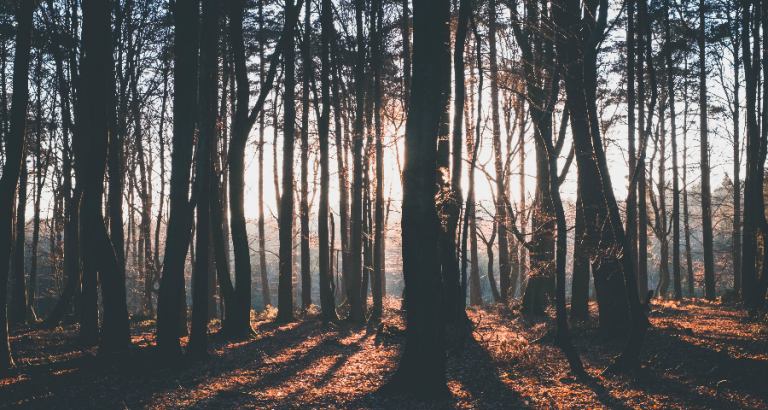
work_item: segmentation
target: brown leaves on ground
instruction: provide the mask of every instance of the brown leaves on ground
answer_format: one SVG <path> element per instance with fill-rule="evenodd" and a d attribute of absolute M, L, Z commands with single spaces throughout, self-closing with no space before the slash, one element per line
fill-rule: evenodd
<path fill-rule="evenodd" d="M 13 329 L 11 344 L 20 368 L 11 375 L 0 375 L 0 407 L 55 409 L 165 408 L 238 409 L 391 408 L 436 409 L 453 408 L 546 409 L 589 408 L 650 409 L 768 408 L 768 344 L 758 322 L 747 319 L 744 312 L 734 307 L 697 301 L 693 304 L 666 302 L 652 305 L 650 329 L 642 356 L 643 369 L 630 376 L 602 378 L 598 375 L 621 350 L 622 341 L 595 343 L 596 319 L 572 329 L 575 344 L 593 380 L 584 382 L 573 377 L 560 350 L 548 343 L 533 343 L 555 325 L 552 317 L 528 317 L 494 306 L 484 309 L 469 309 L 469 317 L 476 323 L 472 336 L 462 346 L 455 341 L 448 358 L 448 384 L 454 396 L 449 401 L 425 403 L 406 397 L 380 397 L 372 393 L 393 374 L 402 349 L 404 324 L 398 300 L 388 299 L 383 331 L 377 335 L 376 328 L 345 325 L 322 325 L 316 315 L 307 315 L 299 322 L 279 325 L 263 319 L 268 315 L 255 316 L 254 326 L 259 336 L 254 340 L 228 341 L 210 338 L 211 359 L 192 363 L 182 370 L 160 367 L 152 354 L 153 322 L 142 322 L 133 327 L 133 342 L 138 348 L 104 359 L 94 355 L 95 349 L 76 344 L 77 328 L 72 326 L 57 330 Z"/>

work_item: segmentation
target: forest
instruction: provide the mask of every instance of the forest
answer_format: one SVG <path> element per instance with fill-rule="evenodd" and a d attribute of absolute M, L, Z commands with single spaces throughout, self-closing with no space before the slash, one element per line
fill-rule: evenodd
<path fill-rule="evenodd" d="M 0 327 L 0 408 L 75 409 L 342 409 L 768 409 L 768 170 L 768 1 L 749 0 L 0 0 Z"/>

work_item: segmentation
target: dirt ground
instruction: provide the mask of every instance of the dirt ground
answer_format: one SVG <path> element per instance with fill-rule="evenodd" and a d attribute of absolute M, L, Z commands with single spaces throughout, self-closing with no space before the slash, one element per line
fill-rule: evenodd
<path fill-rule="evenodd" d="M 386 330 L 344 324 L 323 326 L 315 313 L 306 314 L 296 323 L 280 325 L 271 322 L 272 311 L 253 318 L 258 339 L 233 342 L 210 337 L 210 359 L 190 363 L 182 370 L 163 367 L 152 353 L 154 321 L 135 323 L 132 332 L 135 349 L 106 357 L 94 356 L 96 350 L 76 344 L 77 326 L 55 330 L 11 329 L 11 345 L 19 369 L 0 375 L 0 408 L 61 409 L 316 409 L 320 408 L 377 409 L 582 409 L 586 408 L 635 409 L 768 409 L 768 346 L 765 321 L 747 318 L 745 312 L 729 305 L 699 301 L 653 303 L 650 316 L 653 326 L 648 332 L 642 356 L 643 369 L 629 376 L 600 377 L 600 373 L 621 350 L 622 340 L 603 342 L 596 340 L 596 307 L 592 306 L 593 320 L 572 329 L 572 337 L 592 380 L 576 380 L 568 371 L 567 364 L 559 349 L 545 342 L 536 342 L 554 326 L 553 311 L 549 317 L 530 317 L 495 306 L 468 311 L 476 329 L 462 345 L 454 340 L 448 356 L 448 384 L 453 394 L 450 400 L 423 403 L 411 397 L 393 396 L 380 397 L 373 392 L 393 374 L 405 340 L 400 336 L 404 323 L 398 300 L 387 299 L 385 316 Z"/>

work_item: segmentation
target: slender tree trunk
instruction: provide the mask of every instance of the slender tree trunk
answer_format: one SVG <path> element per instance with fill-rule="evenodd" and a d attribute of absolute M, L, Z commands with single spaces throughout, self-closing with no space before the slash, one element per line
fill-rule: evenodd
<path fill-rule="evenodd" d="M 37 121 L 35 152 L 35 171 L 33 223 L 33 232 L 29 279 L 29 293 L 27 311 L 27 322 L 34 325 L 37 321 L 36 306 L 37 284 L 37 274 L 40 221 L 40 204 L 46 171 L 42 162 L 41 156 L 42 146 L 42 79 L 41 75 L 42 57 L 42 53 L 38 53 L 36 68 L 36 82 L 38 89 L 36 105 Z M 54 244 L 50 242 L 51 252 L 55 252 Z"/>
<path fill-rule="evenodd" d="M 645 159 L 646 155 L 648 138 L 646 124 L 645 64 L 653 64 L 649 61 L 646 61 L 643 50 L 645 50 L 646 42 L 647 1 L 639 0 L 638 13 L 639 17 L 638 24 L 639 28 L 638 39 L 637 71 L 638 91 L 638 119 L 639 133 L 641 137 L 637 168 L 633 173 L 638 173 L 637 188 L 638 212 L 638 244 L 637 273 L 639 292 L 642 299 L 648 290 L 648 275 L 647 271 L 648 249 L 648 233 L 647 220 L 648 216 L 647 205 L 647 180 Z M 652 117 L 653 111 L 649 109 L 648 116 Z"/>
<path fill-rule="evenodd" d="M 636 95 L 635 36 L 635 8 L 636 0 L 627 0 L 627 30 L 626 34 L 627 50 L 627 132 L 628 154 L 628 174 L 631 179 L 637 167 L 636 140 L 635 136 L 636 126 Z M 628 194 L 626 209 L 626 229 L 630 244 L 630 252 L 636 267 L 638 259 L 638 248 L 637 244 L 638 230 L 638 202 L 637 191 L 634 190 Z M 642 66 L 642 48 L 637 58 Z M 638 77 L 640 83 L 644 83 L 643 77 Z M 643 106 L 644 102 L 641 95 L 640 105 Z M 641 90 L 644 85 L 640 85 Z M 642 44 L 642 38 L 639 43 Z M 642 124 L 642 117 L 640 123 Z"/>
<path fill-rule="evenodd" d="M 706 63 L 705 0 L 699 0 L 699 28 L 698 36 L 699 58 L 699 83 L 700 93 L 699 97 L 700 115 L 701 177 L 701 194 L 704 264 L 705 296 L 707 300 L 714 300 L 716 291 L 714 264 L 711 200 L 709 156 L 708 131 L 708 111 L 707 98 Z"/>
<path fill-rule="evenodd" d="M 328 239 L 328 219 L 330 214 L 329 209 L 329 159 L 328 146 L 331 104 L 330 89 L 330 77 L 331 73 L 330 58 L 330 44 L 332 40 L 333 28 L 332 13 L 333 13 L 331 0 L 323 0 L 321 6 L 321 94 L 323 110 L 318 125 L 321 176 L 320 177 L 320 193 L 318 213 L 319 271 L 319 284 L 322 318 L 324 322 L 335 322 L 339 319 L 336 311 L 332 287 L 333 245 L 333 230 L 331 234 L 330 250 Z M 336 156 L 341 157 L 338 151 Z"/>
<path fill-rule="evenodd" d="M 506 190 L 504 184 L 505 179 L 504 174 L 503 156 L 501 144 L 501 129 L 499 117 L 498 65 L 497 61 L 496 20 L 496 0 L 491 0 L 489 4 L 489 29 L 491 104 L 491 113 L 493 128 L 493 141 L 496 182 L 496 212 L 495 219 L 498 223 L 499 271 L 500 296 L 505 304 L 509 302 L 510 276 L 509 254 L 505 198 Z"/>
<path fill-rule="evenodd" d="M 471 12 L 471 2 L 464 0 L 460 5 L 454 48 L 454 62 L 455 92 L 452 145 L 452 160 L 451 187 L 457 200 L 456 220 L 458 225 L 463 196 L 461 185 L 462 165 L 462 133 L 464 129 L 463 121 L 466 110 L 465 64 L 464 55 L 468 30 L 469 16 Z M 461 263 L 461 286 L 458 290 L 457 300 L 458 299 L 456 316 L 457 320 L 465 314 L 468 282 L 467 267 L 467 234 L 469 221 L 465 212 L 462 230 L 461 246 L 459 256 Z M 471 138 L 471 132 L 466 136 Z"/>
<path fill-rule="evenodd" d="M 265 112 L 263 109 L 259 115 L 259 169 L 258 192 L 259 200 L 258 204 L 259 214 L 258 226 L 259 240 L 259 262 L 262 290 L 262 294 L 265 308 L 272 305 L 272 301 L 271 296 L 266 263 L 266 248 L 264 209 L 264 150 Z M 260 34 L 259 49 L 260 89 L 264 88 L 265 72 L 264 68 L 265 64 L 264 49 L 265 38 Z M 259 33 L 264 33 L 264 14 L 263 10 L 264 0 L 259 0 Z"/>
<path fill-rule="evenodd" d="M 310 76 L 312 75 L 310 38 L 311 32 L 311 7 L 306 7 L 305 12 L 304 29 L 302 53 L 302 112 L 301 135 L 301 181 L 300 212 L 301 238 L 301 304 L 302 310 L 308 310 L 311 303 L 311 283 L 309 218 L 308 185 L 309 141 L 308 143 L 310 102 Z"/>
<path fill-rule="evenodd" d="M 348 169 L 345 162 L 346 152 L 342 139 L 343 129 L 341 119 L 342 107 L 339 88 L 338 68 L 334 44 L 335 40 L 330 48 L 335 51 L 331 53 L 333 98 L 337 165 L 337 170 L 339 177 L 339 196 L 340 234 L 342 261 L 340 292 L 346 296 L 346 282 L 351 274 L 351 261 L 348 226 L 349 228 L 349 206 L 348 195 L 349 191 L 348 178 Z"/>
<path fill-rule="evenodd" d="M 673 191 L 672 217 L 673 259 L 672 263 L 673 271 L 674 299 L 678 301 L 682 300 L 682 294 L 680 256 L 680 195 L 677 144 L 676 112 L 675 107 L 674 66 L 672 60 L 672 41 L 670 31 L 669 15 L 665 14 L 664 20 L 665 24 L 665 51 L 667 75 L 667 92 L 669 104 L 672 159 Z"/>
<path fill-rule="evenodd" d="M 402 13 L 401 32 L 403 43 L 402 57 L 403 59 L 403 97 L 404 107 L 403 112 L 407 117 L 410 101 L 411 79 L 411 57 L 410 34 L 409 0 L 402 0 Z"/>
<path fill-rule="evenodd" d="M 740 81 L 738 81 L 740 74 L 739 51 L 739 45 L 736 40 L 738 34 L 732 33 L 734 82 L 733 89 L 733 109 L 732 113 L 733 123 L 733 176 L 732 180 L 733 184 L 733 219 L 732 252 L 734 278 L 733 289 L 737 295 L 741 295 L 741 285 L 742 263 L 741 254 L 742 250 L 741 241 L 741 186 L 740 175 L 741 161 L 740 132 L 741 134 L 740 121 L 741 112 L 740 105 Z"/>
<path fill-rule="evenodd" d="M 381 72 L 381 40 L 383 13 L 383 8 L 380 0 L 376 0 L 372 6 L 375 13 L 371 25 L 375 25 L 375 35 L 372 46 L 372 64 L 374 80 L 374 108 L 376 165 L 376 182 L 374 211 L 373 254 L 373 272 L 372 285 L 373 307 L 370 320 L 375 323 L 381 319 L 383 307 L 382 279 L 383 271 L 382 248 L 384 227 L 384 201 L 383 194 L 384 168 L 382 124 L 381 111 L 382 97 Z"/>
<path fill-rule="evenodd" d="M 362 297 L 362 262 L 361 258 L 362 248 L 363 216 L 363 149 L 365 85 L 365 40 L 363 32 L 363 14 L 365 7 L 363 0 L 355 0 L 357 32 L 357 59 L 355 69 L 355 98 L 356 102 L 353 144 L 353 177 L 351 215 L 351 224 L 352 228 L 350 244 L 351 262 L 351 270 L 349 276 L 345 280 L 348 299 L 350 305 L 349 322 L 362 323 L 365 319 L 365 301 Z"/>
<path fill-rule="evenodd" d="M 280 202 L 281 216 L 279 226 L 279 271 L 278 294 L 278 314 L 276 320 L 282 322 L 294 321 L 292 284 L 293 268 L 293 244 L 294 174 L 293 169 L 294 147 L 294 132 L 296 115 L 294 101 L 295 73 L 295 56 L 294 45 L 292 41 L 287 41 L 284 45 L 284 92 L 283 96 L 284 106 L 283 158 L 282 181 L 282 197 Z M 298 12 L 295 8 L 293 0 L 286 0 L 286 16 Z M 292 39 L 294 35 L 294 27 L 287 22 L 284 34 L 288 39 Z M 244 81 L 248 81 L 246 76 Z"/>

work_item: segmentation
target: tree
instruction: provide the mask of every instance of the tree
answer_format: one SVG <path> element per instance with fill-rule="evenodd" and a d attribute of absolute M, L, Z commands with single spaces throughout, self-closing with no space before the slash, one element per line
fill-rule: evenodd
<path fill-rule="evenodd" d="M 413 92 L 407 117 L 405 139 L 406 147 L 403 174 L 403 215 L 401 224 L 403 231 L 403 270 L 406 283 L 406 299 L 408 300 L 406 342 L 398 368 L 392 377 L 379 391 L 404 391 L 427 397 L 443 397 L 450 394 L 446 382 L 445 328 L 442 318 L 442 285 L 438 255 L 439 221 L 435 206 L 436 153 L 443 76 L 449 75 L 449 67 L 443 67 L 449 43 L 449 2 L 441 0 L 416 0 L 414 4 L 414 65 Z"/>
<path fill-rule="evenodd" d="M 170 200 L 169 219 L 167 227 L 165 254 L 158 298 L 157 333 L 157 345 L 159 356 L 171 362 L 180 362 L 183 358 L 179 339 L 180 335 L 181 310 L 180 305 L 185 306 L 184 315 L 186 319 L 186 305 L 184 277 L 184 265 L 191 234 L 192 217 L 194 205 L 189 198 L 190 170 L 192 163 L 192 151 L 196 125 L 197 94 L 198 40 L 199 0 L 179 0 L 172 5 L 172 12 L 175 25 L 174 102 L 173 111 L 174 131 L 171 157 Z"/>
<path fill-rule="evenodd" d="M 705 0 L 699 0 L 699 30 L 697 39 L 699 51 L 699 85 L 700 125 L 701 167 L 701 193 L 704 260 L 705 296 L 707 300 L 715 300 L 715 283 L 711 202 L 708 131 L 708 117 L 706 67 L 706 28 L 705 21 L 706 9 Z"/>
<path fill-rule="evenodd" d="M 309 192 L 308 182 L 309 140 L 310 77 L 315 75 L 312 71 L 312 61 L 310 40 L 311 32 L 311 7 L 306 7 L 305 13 L 302 54 L 302 108 L 301 137 L 300 206 L 299 212 L 301 235 L 301 303 L 302 310 L 308 310 L 311 303 L 311 279 L 310 256 L 309 208 L 308 198 Z"/>
<path fill-rule="evenodd" d="M 374 322 L 381 320 L 383 306 L 382 279 L 384 262 L 382 248 L 384 237 L 384 200 L 383 196 L 384 168 L 384 158 L 382 140 L 382 120 L 381 116 L 382 94 L 381 74 L 382 50 L 382 31 L 383 9 L 381 0 L 376 0 L 372 6 L 373 10 L 372 27 L 374 36 L 372 40 L 372 58 L 374 82 L 374 99 L 373 103 L 375 128 L 376 185 L 375 190 L 373 248 L 373 272 L 372 285 L 373 307 L 370 320 Z"/>
<path fill-rule="evenodd" d="M 76 110 L 80 112 L 78 126 L 73 143 L 76 157 L 75 172 L 78 179 L 83 181 L 83 191 L 80 207 L 81 230 L 80 235 L 82 245 L 84 285 L 86 276 L 91 276 L 94 285 L 97 271 L 101 285 L 104 315 L 99 332 L 99 353 L 107 353 L 127 348 L 131 342 L 126 296 L 125 279 L 104 222 L 102 211 L 103 183 L 106 167 L 109 142 L 109 107 L 114 101 L 112 96 L 114 79 L 113 49 L 111 39 L 111 11 L 109 4 L 95 0 L 85 0 L 83 4 L 83 17 L 81 73 Z M 84 288 L 82 296 L 92 298 L 90 308 L 95 307 L 97 294 L 95 288 L 89 288 L 87 296 Z"/>
<path fill-rule="evenodd" d="M 365 301 L 362 297 L 362 263 L 361 256 L 362 250 L 363 218 L 363 156 L 362 152 L 363 144 L 364 121 L 365 81 L 365 57 L 366 53 L 363 23 L 363 13 L 365 6 L 362 0 L 355 0 L 355 10 L 357 30 L 357 46 L 354 77 L 355 85 L 355 98 L 356 102 L 354 132 L 352 140 L 353 156 L 353 171 L 351 211 L 351 231 L 350 248 L 351 266 L 349 274 L 344 280 L 347 292 L 347 298 L 350 305 L 348 320 L 354 323 L 361 323 L 365 321 Z"/>
<path fill-rule="evenodd" d="M 266 264 L 265 235 L 264 204 L 264 146 L 265 110 L 261 110 L 259 114 L 259 178 L 258 182 L 259 210 L 258 230 L 259 234 L 259 261 L 263 300 L 265 307 L 272 303 Z M 264 27 L 264 13 L 263 9 L 264 1 L 259 1 L 259 31 L 261 35 L 259 45 L 259 53 L 260 89 L 264 89 L 265 75 L 265 70 L 264 45 L 265 39 L 263 35 Z"/>
<path fill-rule="evenodd" d="M 669 15 L 665 13 L 665 57 L 667 76 L 667 96 L 669 103 L 672 158 L 673 184 L 672 224 L 673 250 L 673 273 L 674 295 L 675 300 L 682 300 L 682 295 L 680 262 L 680 195 L 678 171 L 677 134 L 675 103 L 674 68 L 672 60 L 672 51 L 673 45 L 670 32 L 670 26 Z"/>
<path fill-rule="evenodd" d="M 496 180 L 496 212 L 495 216 L 499 229 L 499 283 L 501 300 L 504 304 L 509 302 L 510 276 L 509 251 L 507 230 L 506 201 L 506 192 L 501 143 L 501 130 L 499 114 L 499 104 L 497 48 L 496 34 L 497 30 L 496 15 L 496 0 L 490 0 L 488 8 L 489 41 L 490 61 L 491 111 L 493 130 L 493 138 L 494 160 Z"/>
<path fill-rule="evenodd" d="M 332 288 L 332 242 L 329 250 L 328 235 L 328 219 L 330 215 L 329 210 L 329 163 L 328 146 L 331 104 L 330 89 L 330 79 L 332 67 L 330 61 L 330 45 L 333 33 L 332 20 L 332 5 L 331 0 L 323 0 L 321 6 L 321 83 L 322 105 L 323 109 L 318 126 L 321 175 L 320 180 L 321 187 L 318 212 L 319 270 L 319 282 L 322 316 L 324 322 L 335 322 L 339 319 L 336 311 Z"/>
<path fill-rule="evenodd" d="M 294 321 L 293 307 L 292 278 L 293 267 L 292 262 L 292 243 L 294 195 L 293 189 L 294 179 L 293 165 L 294 143 L 295 109 L 294 103 L 295 69 L 295 53 L 293 41 L 288 41 L 283 45 L 284 49 L 284 117 L 282 183 L 282 197 L 280 203 L 279 244 L 278 314 L 276 320 L 282 322 Z M 293 1 L 287 0 L 285 7 L 287 16 L 294 12 L 298 15 L 300 6 L 294 6 Z M 286 21 L 284 36 L 288 39 L 293 39 L 295 29 Z"/>
<path fill-rule="evenodd" d="M 28 73 L 30 61 L 30 54 L 34 6 L 32 1 L 22 1 L 16 15 L 17 27 L 16 47 L 14 55 L 13 93 L 10 120 L 10 127 L 5 139 L 5 160 L 2 177 L 0 177 L 0 230 L 3 234 L 0 238 L 0 301 L 2 320 L 0 326 L 0 369 L 15 367 L 11 352 L 8 334 L 7 297 L 8 271 L 13 239 L 12 234 L 14 193 L 18 187 L 25 143 L 28 100 L 29 95 L 28 86 Z"/>

